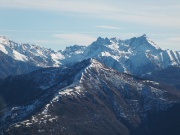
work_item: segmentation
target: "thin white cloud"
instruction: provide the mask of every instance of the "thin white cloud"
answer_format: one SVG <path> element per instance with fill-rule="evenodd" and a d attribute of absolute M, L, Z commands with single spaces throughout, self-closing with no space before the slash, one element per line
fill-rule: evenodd
<path fill-rule="evenodd" d="M 180 38 L 179 36 L 178 38 L 179 34 L 166 34 L 168 35 L 164 34 L 159 34 L 161 35 L 157 37 L 157 35 L 150 35 L 152 36 L 151 39 L 159 46 L 164 49 L 169 49 L 177 51 L 180 51 Z"/>
<path fill-rule="evenodd" d="M 60 42 L 65 44 L 68 45 L 76 44 L 81 45 L 89 45 L 94 41 L 97 39 L 95 38 L 94 37 L 83 34 L 79 34 L 75 33 L 76 34 L 72 33 L 74 34 L 54 34 L 53 37 L 58 38 Z"/>
<path fill-rule="evenodd" d="M 0 32 L 16 32 L 29 33 L 53 33 L 58 32 L 56 33 L 61 32 L 68 32 L 66 31 L 54 31 L 40 30 L 17 30 L 13 29 L 15 30 L 11 29 L 13 30 L 9 29 L 5 29 L 7 30 L 0 30 Z"/>
<path fill-rule="evenodd" d="M 49 43 L 48 40 L 36 40 L 32 39 L 34 40 L 29 40 L 30 42 L 34 44 L 41 45 Z"/>
<path fill-rule="evenodd" d="M 145 25 L 150 25 L 165 26 L 179 28 L 180 26 L 180 13 L 179 15 L 180 9 L 180 1 L 178 0 L 165 1 L 159 0 L 161 1 L 154 0 L 150 1 L 140 0 L 132 1 L 134 0 L 125 0 L 127 1 L 119 0 L 114 0 L 110 1 L 106 0 L 71 0 L 0 0 L 0 7 L 7 8 L 16 8 L 29 9 L 44 10 L 62 12 L 69 13 L 73 13 L 73 15 L 76 15 L 85 17 L 89 16 L 95 18 L 102 18 L 119 21 L 134 23 L 139 23 Z"/>
<path fill-rule="evenodd" d="M 164 49 L 168 49 L 176 51 L 180 51 L 179 43 L 178 42 L 174 42 L 166 40 L 160 40 L 162 39 L 158 40 L 158 38 L 155 43 L 159 46 Z"/>
<path fill-rule="evenodd" d="M 0 3 L 0 7 L 13 8 L 33 9 L 44 10 L 58 11 L 79 13 L 91 13 L 95 14 L 98 13 L 112 11 L 113 11 L 117 10 L 112 7 L 110 7 L 107 5 L 102 3 L 102 1 L 96 1 L 84 0 L 86 1 L 78 0 L 0 0 L 1 4 Z M 10 3 L 12 4 L 9 4 Z"/>
<path fill-rule="evenodd" d="M 101 25 L 99 26 L 95 26 L 98 28 L 109 29 L 114 30 L 118 30 L 123 29 L 118 27 L 113 26 Z"/>
<path fill-rule="evenodd" d="M 167 40 L 175 42 L 179 42 L 179 46 L 180 44 L 180 37 L 174 37 L 170 38 L 167 38 Z"/>

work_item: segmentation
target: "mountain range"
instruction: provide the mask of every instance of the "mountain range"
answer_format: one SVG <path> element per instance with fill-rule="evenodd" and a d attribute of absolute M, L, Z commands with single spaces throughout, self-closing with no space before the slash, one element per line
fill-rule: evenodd
<path fill-rule="evenodd" d="M 16 66 L 17 70 L 14 73 L 14 75 L 19 74 L 22 69 L 22 73 L 27 73 L 39 68 L 52 67 L 57 67 L 90 58 L 94 58 L 106 65 L 118 71 L 134 75 L 140 75 L 145 74 L 162 69 L 164 69 L 170 66 L 175 66 L 180 67 L 180 51 L 166 50 L 162 49 L 159 47 L 145 35 L 140 36 L 125 40 L 121 40 L 116 38 L 102 38 L 100 37 L 89 46 L 80 46 L 76 45 L 68 47 L 64 50 L 56 51 L 42 47 L 34 45 L 24 44 L 17 43 L 10 40 L 5 37 L 0 37 L 0 50 L 3 55 L 12 57 L 12 61 L 16 61 L 18 64 L 20 61 L 22 66 Z M 1 77 L 6 77 L 11 74 L 7 72 L 0 72 Z M 4 70 L 9 68 L 5 65 L 1 68 Z M 28 67 L 30 68 L 24 68 L 24 66 Z"/>
<path fill-rule="evenodd" d="M 109 134 L 118 135 L 137 135 L 141 134 L 146 135 L 180 135 L 180 90 L 180 51 L 165 50 L 159 47 L 145 35 L 141 36 L 132 38 L 127 40 L 123 40 L 115 38 L 102 38 L 100 37 L 89 46 L 80 46 L 76 45 L 68 47 L 65 50 L 55 51 L 34 45 L 16 43 L 4 37 L 0 37 L 0 59 L 1 65 L 0 78 L 0 134 L 15 135 L 49 134 L 58 135 L 82 135 L 86 134 L 93 135 Z"/>

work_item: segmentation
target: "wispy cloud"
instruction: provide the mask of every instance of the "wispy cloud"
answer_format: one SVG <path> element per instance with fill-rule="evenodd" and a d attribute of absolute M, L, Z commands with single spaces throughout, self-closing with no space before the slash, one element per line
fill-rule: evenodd
<path fill-rule="evenodd" d="M 33 40 L 30 39 L 29 41 L 34 44 L 41 45 L 49 43 L 49 41 L 47 40 L 37 40 L 31 39 Z"/>
<path fill-rule="evenodd" d="M 85 17 L 90 16 L 96 18 L 103 18 L 108 19 L 133 23 L 139 23 L 145 25 L 154 25 L 161 26 L 176 27 L 180 28 L 180 13 L 179 15 L 180 10 L 179 5 L 180 7 L 180 1 L 178 0 L 167 1 L 167 0 L 162 2 L 161 0 L 159 1 L 151 0 L 153 1 L 138 0 L 136 1 L 128 0 L 125 2 L 122 0 L 114 0 L 110 1 L 106 0 L 83 0 L 85 1 L 79 0 L 0 0 L 0 7 L 7 8 L 16 8 L 29 9 L 44 10 L 62 12 L 79 15 Z"/>
<path fill-rule="evenodd" d="M 118 27 L 113 26 L 101 25 L 100 26 L 96 26 L 96 28 L 111 29 L 112 30 L 118 30 L 123 29 Z"/>
<path fill-rule="evenodd" d="M 174 37 L 170 38 L 167 38 L 167 40 L 175 42 L 179 42 L 179 46 L 180 44 L 180 37 Z"/>
<path fill-rule="evenodd" d="M 94 37 L 83 34 L 74 33 L 72 34 L 54 34 L 53 37 L 58 38 L 60 42 L 62 42 L 68 45 L 76 44 L 81 45 L 88 45 L 92 43 L 96 38 L 94 38 Z"/>
<path fill-rule="evenodd" d="M 81 13 L 98 13 L 112 11 L 114 11 L 117 10 L 112 7 L 110 7 L 107 5 L 102 3 L 102 1 L 90 0 L 92 1 L 88 0 L 83 1 L 81 0 L 0 0 L 1 4 L 0 3 L 0 7 L 18 8 L 31 9 L 45 10 L 58 11 L 68 12 Z M 9 4 L 10 3 L 12 4 Z"/>
<path fill-rule="evenodd" d="M 8 29 L 4 30 L 0 30 L 0 32 L 16 32 L 29 33 L 56 33 L 61 32 L 62 33 L 63 32 L 64 33 L 68 31 L 55 31 L 51 30 L 53 31 L 41 30 L 17 30 L 13 29 L 15 30 L 11 29 Z"/>
<path fill-rule="evenodd" d="M 151 39 L 159 46 L 164 49 L 170 49 L 178 51 L 180 51 L 180 38 L 179 36 L 178 38 L 179 34 L 159 34 L 160 36 L 155 35 L 151 35 L 152 38 Z"/>
<path fill-rule="evenodd" d="M 180 51 L 179 43 L 178 42 L 174 42 L 166 40 L 159 40 L 157 39 L 155 43 L 159 46 L 164 49 L 169 49 L 177 51 Z"/>

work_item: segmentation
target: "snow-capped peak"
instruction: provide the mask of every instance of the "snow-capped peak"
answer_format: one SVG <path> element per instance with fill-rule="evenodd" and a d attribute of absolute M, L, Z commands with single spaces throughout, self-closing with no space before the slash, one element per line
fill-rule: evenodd
<path fill-rule="evenodd" d="M 20 53 L 14 49 L 16 44 L 18 43 L 15 43 L 12 41 L 8 39 L 4 36 L 3 36 L 1 37 L 0 38 L 0 51 L 1 51 L 5 54 L 6 54 L 16 60 L 21 61 L 27 62 L 28 60 L 27 56 L 24 55 Z"/>
<path fill-rule="evenodd" d="M 110 41 L 116 43 L 117 43 L 119 39 L 115 37 L 111 38 L 110 37 Z"/>
<path fill-rule="evenodd" d="M 90 64 L 90 67 L 97 67 L 98 66 L 98 67 L 102 67 L 102 64 L 100 62 L 93 58 L 90 59 L 90 62 L 91 64 Z M 99 66 L 98 65 L 99 65 Z"/>
<path fill-rule="evenodd" d="M 160 47 L 155 44 L 155 42 L 154 42 L 145 34 L 140 37 L 144 38 L 144 40 L 148 42 L 150 46 L 151 46 L 158 50 L 161 49 L 162 50 Z"/>
<path fill-rule="evenodd" d="M 38 45 L 25 44 L 21 43 L 17 43 L 3 36 L 1 37 L 0 38 L 0 51 L 1 51 L 11 57 L 16 60 L 21 61 L 27 62 L 36 66 L 45 67 L 57 67 L 61 65 L 61 64 L 60 60 L 64 59 L 64 56 L 59 52 L 53 51 L 53 50 L 38 46 Z"/>
<path fill-rule="evenodd" d="M 129 45 L 129 48 L 130 46 L 133 50 L 136 49 L 145 51 L 146 50 L 153 50 L 151 51 L 163 50 L 159 47 L 150 39 L 148 37 L 145 33 L 144 35 L 143 35 L 139 37 L 134 37 L 130 39 L 126 40 L 124 40 L 124 43 L 128 45 Z"/>
<path fill-rule="evenodd" d="M 147 36 L 148 35 L 144 34 L 140 37 L 143 37 L 147 38 Z"/>
<path fill-rule="evenodd" d="M 9 39 L 4 36 L 0 36 L 0 44 L 8 44 L 9 43 Z"/>
<path fill-rule="evenodd" d="M 7 39 L 6 37 L 0 37 L 0 50 L 9 56 L 16 60 L 27 62 L 33 65 L 41 67 L 59 67 L 59 66 L 84 60 L 90 58 L 94 58 L 98 60 L 104 64 L 121 72 L 129 73 L 135 75 L 144 74 L 153 70 L 160 68 L 165 68 L 169 66 L 180 66 L 180 52 L 174 51 L 170 51 L 164 50 L 159 47 L 151 40 L 150 40 L 146 34 L 126 40 L 121 40 L 115 37 L 113 38 L 107 38 L 98 37 L 97 40 L 88 46 L 82 46 L 76 45 L 68 47 L 64 50 L 56 52 L 50 49 L 46 49 L 46 48 L 34 45 L 26 44 L 20 44 Z"/>
<path fill-rule="evenodd" d="M 106 36 L 106 38 L 98 37 L 96 41 L 95 41 L 97 45 L 102 45 L 100 44 L 107 45 L 111 43 L 110 40 L 110 38 L 109 40 Z"/>

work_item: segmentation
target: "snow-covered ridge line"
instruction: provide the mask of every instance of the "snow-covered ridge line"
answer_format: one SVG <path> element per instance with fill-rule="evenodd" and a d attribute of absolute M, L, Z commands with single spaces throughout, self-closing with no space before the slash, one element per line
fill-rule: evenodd
<path fill-rule="evenodd" d="M 0 37 L 0 51 L 1 51 L 11 57 L 15 59 L 20 61 L 27 62 L 31 63 L 37 66 L 44 67 L 59 67 L 61 64 L 60 60 L 65 58 L 64 57 L 60 52 L 53 51 L 53 50 L 42 47 L 35 45 L 25 44 L 21 43 L 17 43 L 13 41 L 8 39 L 5 37 Z"/>
<path fill-rule="evenodd" d="M 97 40 L 88 46 L 80 46 L 76 45 L 68 47 L 64 50 L 56 51 L 42 47 L 34 45 L 26 44 L 22 44 L 16 43 L 4 37 L 0 37 L 0 51 L 13 58 L 13 59 L 29 63 L 39 67 L 59 67 L 63 65 L 80 61 L 90 58 L 94 58 L 98 60 L 102 63 L 118 71 L 128 73 L 134 75 L 139 75 L 148 73 L 159 69 L 166 68 L 170 66 L 180 66 L 180 51 L 164 50 L 159 47 L 151 40 L 145 35 L 143 35 L 139 37 L 134 37 L 130 39 L 123 40 L 116 38 L 104 38 L 98 37 Z"/>

